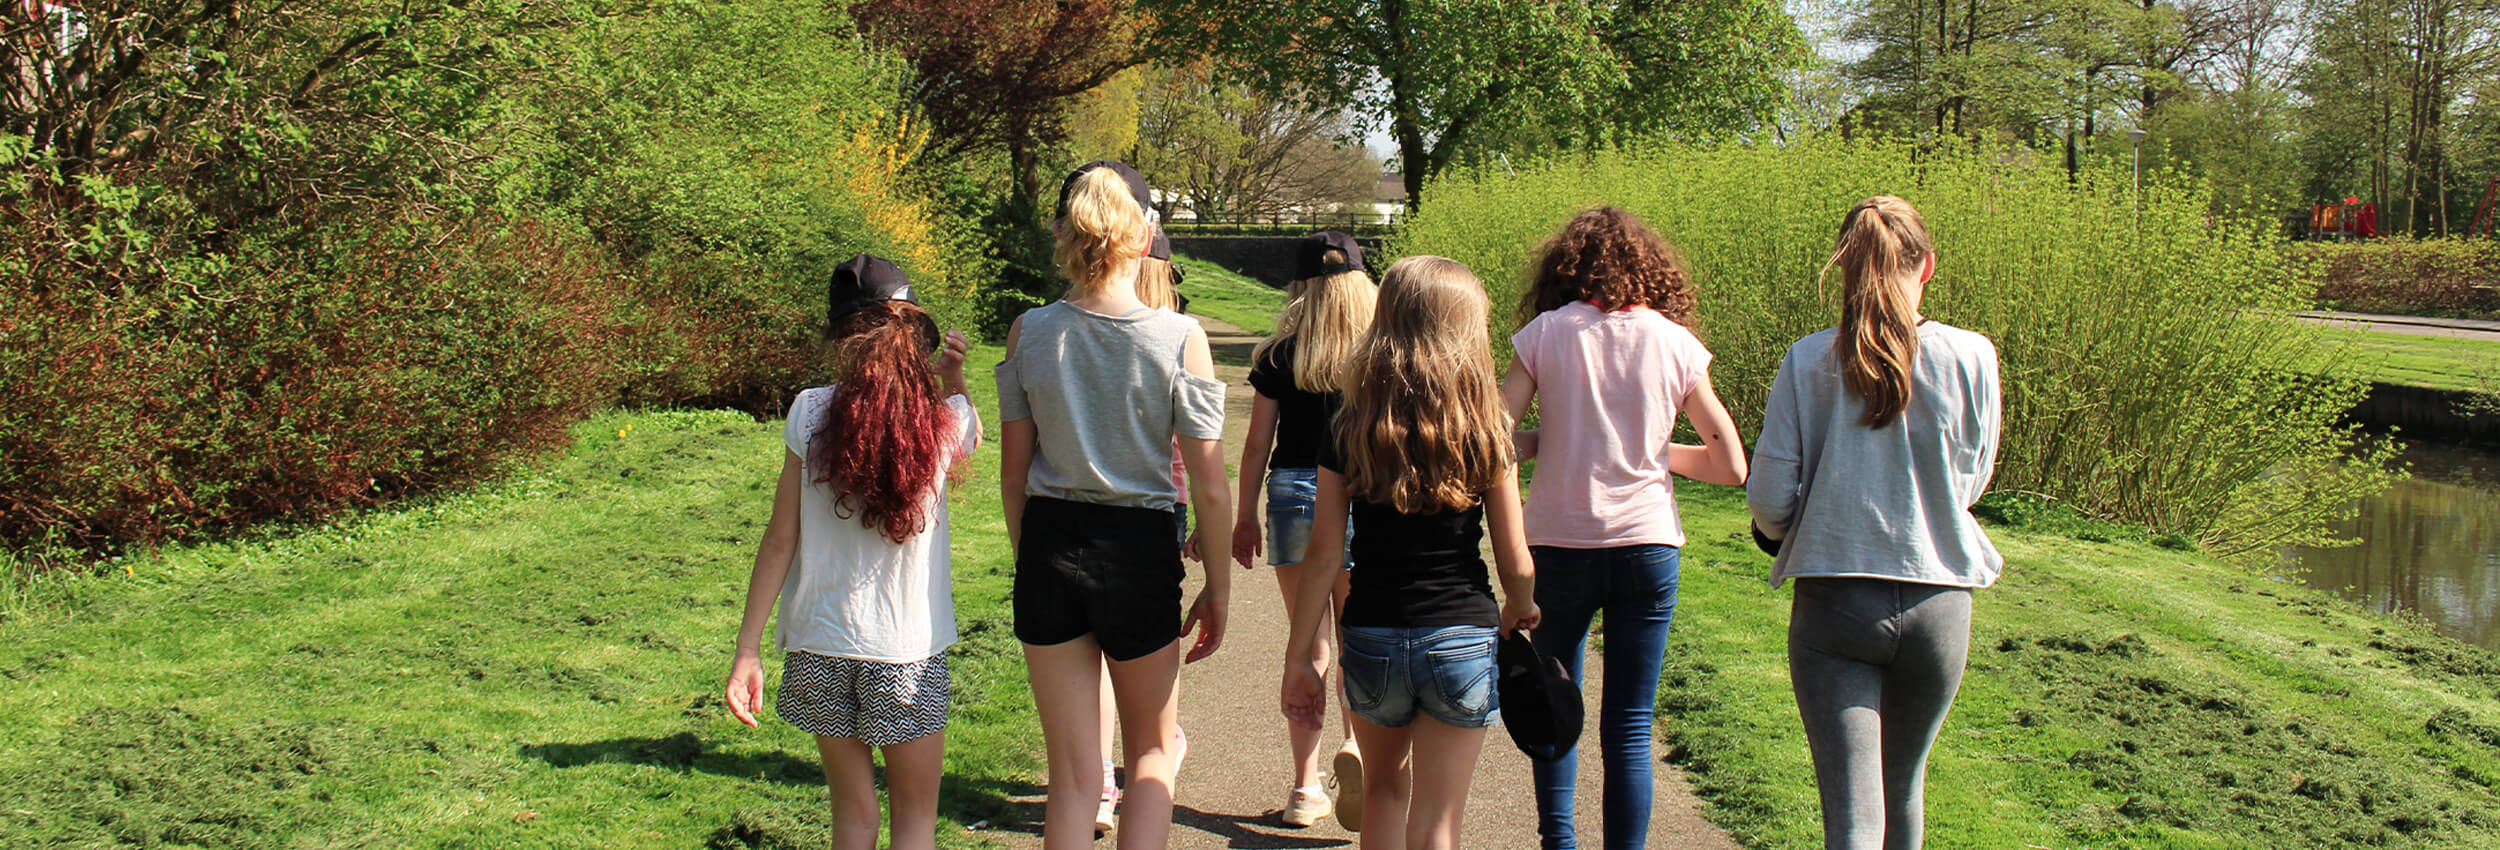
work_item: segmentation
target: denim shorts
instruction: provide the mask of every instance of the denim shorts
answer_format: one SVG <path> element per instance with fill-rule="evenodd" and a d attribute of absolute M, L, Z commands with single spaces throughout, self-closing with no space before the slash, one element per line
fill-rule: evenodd
<path fill-rule="evenodd" d="M 1395 628 L 1347 626 L 1341 629 L 1341 668 L 1346 699 L 1353 713 L 1381 727 L 1397 728 L 1409 725 L 1419 712 L 1452 727 L 1481 728 L 1491 724 L 1499 704 L 1495 684 L 1498 629 L 1482 626 Z"/>
<path fill-rule="evenodd" d="M 1279 468 L 1270 471 L 1267 478 L 1267 559 L 1270 566 L 1287 566 L 1299 564 L 1306 558 L 1315 512 L 1317 468 Z M 1349 553 L 1342 566 L 1351 569 L 1352 561 Z M 1347 541 L 1351 540 L 1351 522 L 1349 518 Z"/>

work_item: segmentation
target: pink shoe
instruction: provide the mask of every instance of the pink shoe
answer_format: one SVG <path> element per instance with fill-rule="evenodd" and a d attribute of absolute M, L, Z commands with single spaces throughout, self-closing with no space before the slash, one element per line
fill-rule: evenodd
<path fill-rule="evenodd" d="M 1099 833 L 1109 832 L 1115 827 L 1116 806 L 1121 792 L 1116 783 L 1115 764 L 1109 761 L 1104 761 L 1101 794 L 1098 804 L 1095 820 L 1095 830 Z"/>

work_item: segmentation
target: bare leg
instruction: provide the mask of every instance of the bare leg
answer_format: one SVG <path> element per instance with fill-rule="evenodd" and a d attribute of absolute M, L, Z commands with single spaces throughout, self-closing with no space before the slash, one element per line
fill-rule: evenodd
<path fill-rule="evenodd" d="M 832 846 L 837 850 L 874 850 L 879 829 L 879 804 L 870 749 L 857 739 L 817 736 L 824 775 L 828 784 L 833 826 Z"/>
<path fill-rule="evenodd" d="M 1319 753 L 1322 732 L 1287 720 L 1285 724 L 1289 740 L 1289 758 L 1292 771 L 1292 785 L 1296 787 L 1313 787 L 1319 785 Z M 1320 569 L 1306 563 L 1273 567 L 1276 578 L 1285 600 L 1287 622 L 1292 622 L 1297 615 L 1300 583 Z M 1319 635 L 1313 650 L 1321 659 L 1322 670 L 1330 669 L 1329 659 L 1333 657 L 1333 616 L 1324 615 Z"/>
<path fill-rule="evenodd" d="M 891 850 L 933 850 L 939 792 L 943 769 L 944 732 L 939 732 L 880 748 L 886 767 Z"/>
<path fill-rule="evenodd" d="M 1101 653 L 1091 634 L 1050 646 L 1023 645 L 1029 676 L 1043 733 L 1048 769 L 1048 780 L 1042 844 L 1046 850 L 1087 850 L 1093 845 L 1093 816 L 1100 789 L 1099 688 Z"/>
<path fill-rule="evenodd" d="M 1379 726 L 1359 717 L 1353 717 L 1350 722 L 1365 759 L 1364 804 L 1360 845 L 1363 850 L 1409 850 L 1407 827 L 1412 772 L 1407 758 L 1410 741 L 1410 728 L 1392 728 Z"/>
<path fill-rule="evenodd" d="M 1487 729 L 1452 727 L 1420 713 L 1410 727 L 1413 751 L 1413 791 L 1408 817 L 1408 850 L 1458 850 L 1460 827 L 1468 790 Z"/>
<path fill-rule="evenodd" d="M 1173 749 L 1178 733 L 1177 679 L 1182 651 L 1177 641 L 1135 660 L 1111 662 L 1109 666 L 1120 717 L 1122 736 L 1128 759 L 1128 781 L 1120 814 L 1117 846 L 1126 850 L 1158 850 L 1167 846 L 1177 767 Z"/>

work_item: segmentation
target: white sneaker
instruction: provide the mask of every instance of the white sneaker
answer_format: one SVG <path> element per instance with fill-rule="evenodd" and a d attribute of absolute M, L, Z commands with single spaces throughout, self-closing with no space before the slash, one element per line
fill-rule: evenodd
<path fill-rule="evenodd" d="M 1321 787 L 1295 787 L 1290 789 L 1287 802 L 1280 816 L 1283 825 L 1294 827 L 1311 827 L 1332 812 L 1332 801 Z"/>
<path fill-rule="evenodd" d="M 1361 755 L 1355 741 L 1349 738 L 1334 756 L 1330 781 L 1335 785 L 1334 814 L 1341 826 L 1351 832 L 1359 832 L 1362 824 L 1363 808 L 1363 765 Z"/>

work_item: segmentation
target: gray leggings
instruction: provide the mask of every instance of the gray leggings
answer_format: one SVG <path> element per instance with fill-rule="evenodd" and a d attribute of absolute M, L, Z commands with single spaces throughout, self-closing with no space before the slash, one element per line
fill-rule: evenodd
<path fill-rule="evenodd" d="M 1792 685 L 1812 754 L 1821 803 L 1826 848 L 1906 850 L 1920 847 L 1923 837 L 1923 779 L 1928 755 L 1959 687 L 1967 657 L 1972 599 L 1968 589 L 1863 578 L 1805 578 L 1796 580 L 1789 632 L 1789 657 Z"/>

